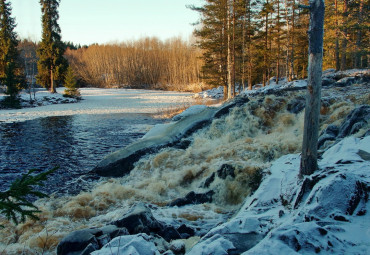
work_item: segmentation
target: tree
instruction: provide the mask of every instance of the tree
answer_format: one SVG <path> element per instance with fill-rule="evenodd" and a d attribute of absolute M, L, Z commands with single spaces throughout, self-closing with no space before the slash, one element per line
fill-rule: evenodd
<path fill-rule="evenodd" d="M 24 65 L 24 72 L 26 76 L 26 83 L 28 83 L 28 90 L 30 97 L 30 101 L 32 101 L 32 91 L 35 99 L 35 95 L 36 91 L 34 88 L 35 82 L 35 78 L 37 71 L 37 52 L 36 54 L 37 45 L 36 43 L 28 39 L 24 39 L 19 43 L 18 48 L 20 52 L 20 56 Z"/>
<path fill-rule="evenodd" d="M 20 178 L 15 180 L 11 185 L 9 189 L 5 191 L 0 191 L 0 213 L 6 216 L 8 220 L 12 220 L 15 224 L 25 221 L 26 217 L 29 217 L 37 220 L 38 218 L 36 214 L 40 212 L 40 211 L 34 204 L 29 201 L 30 196 L 41 198 L 48 197 L 45 193 L 35 190 L 32 186 L 43 186 L 42 182 L 46 180 L 48 175 L 49 175 L 58 169 L 58 167 L 52 169 L 35 175 L 36 169 L 31 170 Z"/>
<path fill-rule="evenodd" d="M 19 62 L 19 53 L 17 49 L 18 43 L 17 35 L 14 30 L 16 26 L 14 18 L 11 17 L 11 10 L 12 12 L 11 4 L 5 0 L 0 0 L 0 79 L 1 83 L 6 85 L 7 89 L 6 93 L 9 95 L 12 100 L 14 100 L 24 83 L 24 78 L 22 72 L 21 66 Z"/>
<path fill-rule="evenodd" d="M 79 97 L 80 95 L 80 93 L 78 89 L 77 84 L 76 78 L 74 74 L 73 70 L 71 66 L 70 65 L 67 69 L 65 78 L 64 85 L 66 88 L 66 90 L 64 92 L 64 96 L 69 97 Z"/>
<path fill-rule="evenodd" d="M 325 6 L 323 0 L 312 0 L 309 7 L 310 13 L 310 25 L 308 33 L 309 35 L 309 54 L 308 75 L 308 79 L 305 114 L 304 121 L 304 127 L 302 151 L 300 167 L 300 176 L 312 174 L 318 167 L 317 158 L 317 148 L 319 125 L 320 106 L 321 94 L 322 72 L 323 43 Z"/>
<path fill-rule="evenodd" d="M 65 50 L 65 46 L 61 40 L 61 30 L 58 23 L 59 16 L 57 8 L 59 7 L 60 0 L 40 0 L 42 15 L 42 39 L 37 52 L 39 58 L 38 65 L 38 69 L 37 82 L 46 88 L 50 89 L 50 93 L 56 93 L 56 86 L 55 81 L 59 80 L 59 81 L 63 80 L 63 76 L 68 66 L 67 60 L 63 56 Z"/>

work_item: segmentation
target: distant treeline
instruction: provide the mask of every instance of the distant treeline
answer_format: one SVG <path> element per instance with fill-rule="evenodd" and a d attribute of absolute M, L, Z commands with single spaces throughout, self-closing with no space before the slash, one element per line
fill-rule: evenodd
<path fill-rule="evenodd" d="M 171 39 L 164 42 L 156 38 L 146 38 L 135 41 L 114 44 L 100 45 L 94 45 L 77 49 L 67 49 L 65 55 L 78 76 L 87 84 L 100 87 L 127 86 L 137 88 L 157 88 L 164 89 L 185 90 L 194 89 L 187 87 L 192 84 L 200 84 L 200 73 L 202 62 L 200 58 L 202 52 L 187 42 L 178 38 Z"/>

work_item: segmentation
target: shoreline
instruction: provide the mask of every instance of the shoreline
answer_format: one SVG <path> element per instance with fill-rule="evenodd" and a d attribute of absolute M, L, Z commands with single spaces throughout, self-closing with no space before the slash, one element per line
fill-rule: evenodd
<path fill-rule="evenodd" d="M 0 123 L 11 123 L 35 119 L 38 118 L 54 116 L 64 116 L 84 114 L 102 114 L 125 113 L 131 113 L 154 114 L 164 108 L 192 103 L 196 100 L 191 97 L 194 93 L 149 90 L 127 89 L 112 89 L 90 88 L 80 88 L 82 100 L 76 103 L 53 103 L 46 105 L 16 109 L 0 109 Z M 57 89 L 58 94 L 54 95 L 46 91 L 41 91 L 36 93 L 37 99 L 42 98 L 46 96 L 52 98 L 62 98 L 63 87 Z M 23 93 L 22 97 L 28 97 L 28 94 Z"/>

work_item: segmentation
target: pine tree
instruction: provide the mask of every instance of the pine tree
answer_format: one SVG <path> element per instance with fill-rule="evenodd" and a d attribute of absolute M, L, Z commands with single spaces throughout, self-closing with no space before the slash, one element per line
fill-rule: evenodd
<path fill-rule="evenodd" d="M 15 99 L 19 91 L 24 84 L 24 78 L 22 74 L 21 66 L 19 62 L 19 53 L 17 48 L 19 41 L 18 41 L 16 32 L 14 30 L 16 26 L 15 20 L 11 16 L 11 10 L 12 12 L 11 4 L 5 0 L 0 0 L 0 82 L 6 85 L 7 89 L 6 93 L 10 96 L 11 102 Z"/>
<path fill-rule="evenodd" d="M 58 23 L 59 16 L 57 8 L 59 7 L 60 0 L 40 0 L 42 15 L 42 39 L 37 52 L 39 57 L 37 82 L 50 90 L 51 93 L 56 93 L 56 86 L 55 81 L 61 81 L 68 65 L 67 60 L 63 56 L 66 48 L 61 40 L 61 30 Z"/>
<path fill-rule="evenodd" d="M 79 97 L 80 95 L 80 93 L 78 89 L 77 84 L 76 78 L 74 74 L 73 70 L 71 66 L 70 65 L 67 69 L 65 77 L 64 85 L 66 88 L 66 90 L 64 92 L 64 96 L 69 97 Z"/>

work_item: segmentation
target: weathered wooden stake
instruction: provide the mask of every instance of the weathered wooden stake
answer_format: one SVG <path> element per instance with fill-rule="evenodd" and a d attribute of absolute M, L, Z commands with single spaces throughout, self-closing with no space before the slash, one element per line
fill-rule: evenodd
<path fill-rule="evenodd" d="M 319 125 L 320 106 L 321 96 L 322 74 L 323 41 L 323 32 L 325 5 L 323 0 L 310 0 L 309 11 L 310 9 L 310 25 L 308 33 L 309 35 L 309 54 L 308 79 L 304 125 L 302 151 L 300 167 L 300 176 L 313 174 L 311 173 L 318 169 L 317 156 L 317 148 Z"/>

